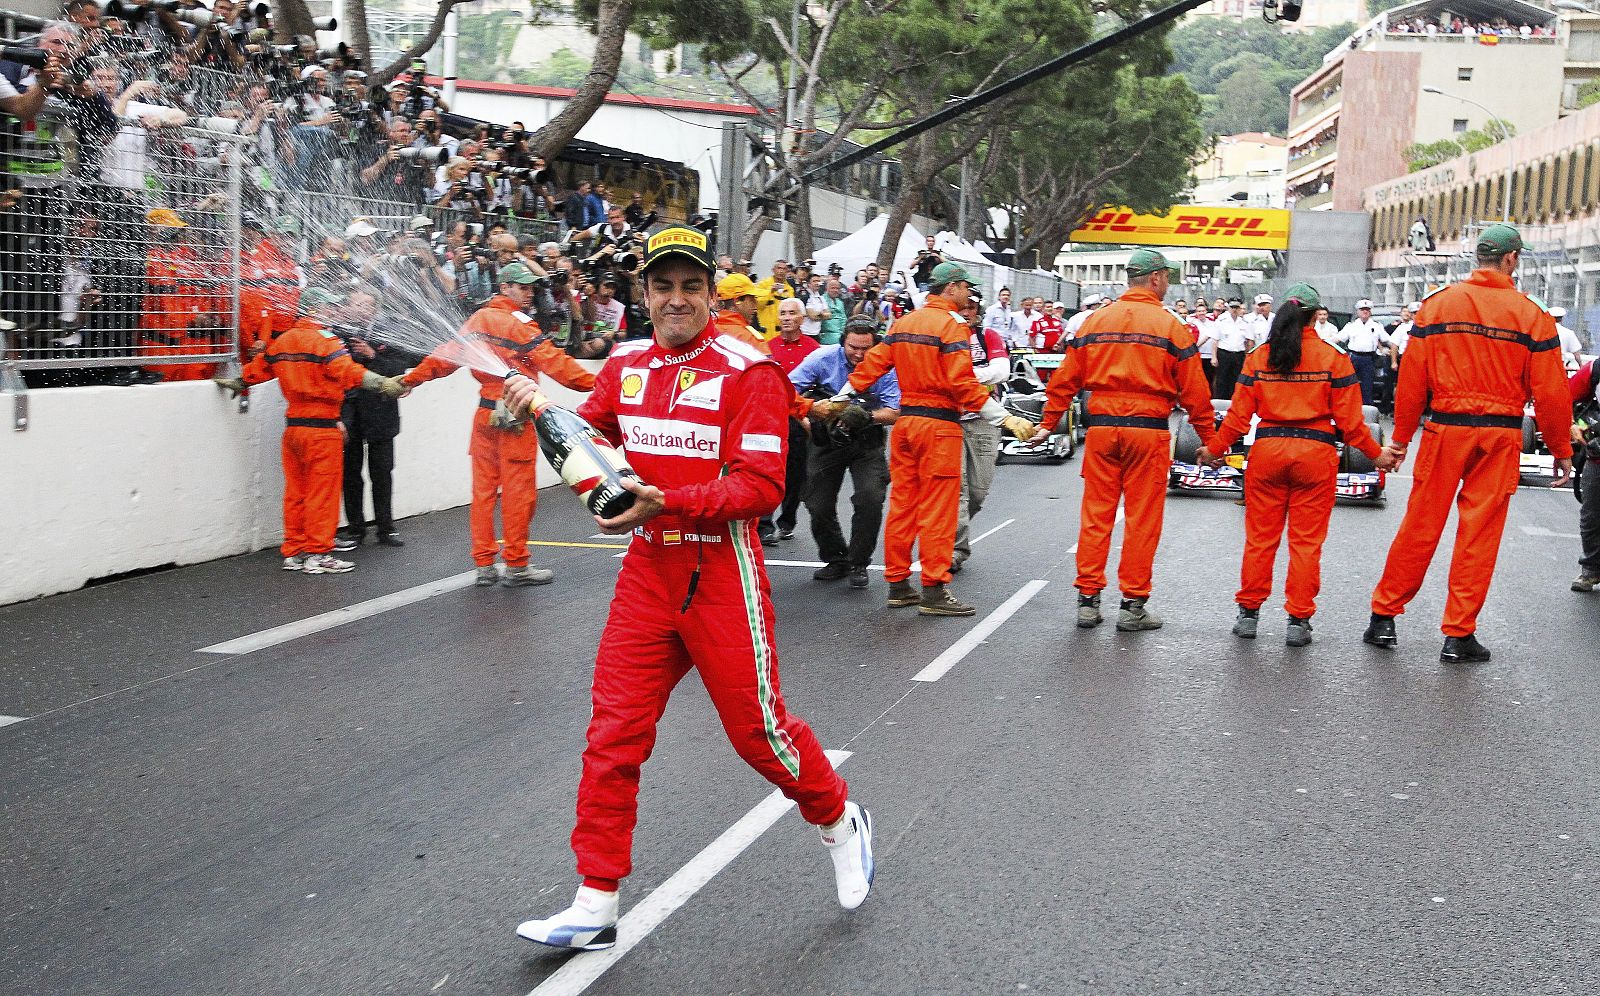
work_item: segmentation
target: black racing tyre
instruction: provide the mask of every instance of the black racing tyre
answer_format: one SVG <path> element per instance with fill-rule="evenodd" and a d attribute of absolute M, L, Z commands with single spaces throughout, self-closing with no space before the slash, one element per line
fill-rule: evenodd
<path fill-rule="evenodd" d="M 1372 460 L 1354 446 L 1345 445 L 1341 461 L 1341 471 L 1348 473 L 1366 474 L 1375 472 L 1376 468 Z M 1378 426 L 1370 422 L 1367 427 L 1375 439 L 1380 439 Z"/>
<path fill-rule="evenodd" d="M 1531 416 L 1524 415 L 1522 421 L 1522 438 L 1521 449 L 1523 453 L 1532 453 L 1536 452 L 1538 444 L 1537 427 L 1535 419 Z"/>
<path fill-rule="evenodd" d="M 1191 424 L 1186 419 L 1178 421 L 1176 428 L 1172 431 L 1173 449 L 1173 461 L 1178 463 L 1191 464 L 1196 463 L 1196 455 L 1202 444 L 1200 437 Z"/>

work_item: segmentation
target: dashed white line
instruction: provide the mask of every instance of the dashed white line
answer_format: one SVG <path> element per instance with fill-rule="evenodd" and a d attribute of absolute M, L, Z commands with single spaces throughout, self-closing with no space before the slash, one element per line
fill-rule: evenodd
<path fill-rule="evenodd" d="M 1522 532 L 1530 537 L 1545 538 L 1558 538 L 1568 540 L 1575 540 L 1581 538 L 1579 534 L 1554 531 L 1542 526 L 1525 524 L 1519 526 Z"/>
<path fill-rule="evenodd" d="M 532 991 L 528 996 L 577 996 L 641 942 L 671 914 L 683 905 L 793 807 L 794 803 L 775 790 L 761 802 L 624 915 L 617 924 L 618 941 L 613 948 L 577 954 Z M 828 751 L 827 755 L 836 769 L 852 754 L 847 751 Z"/>
<path fill-rule="evenodd" d="M 958 641 L 913 677 L 913 681 L 928 682 L 938 681 L 953 667 L 967 656 L 1036 594 L 1050 582 L 1046 580 L 1034 580 L 1029 582 L 1004 603 L 989 614 Z"/>
<path fill-rule="evenodd" d="M 294 622 L 202 648 L 196 652 L 227 655 L 242 655 L 317 633 L 422 601 L 443 593 L 471 586 L 475 579 L 475 571 L 469 571 L 383 596 L 357 603 Z"/>

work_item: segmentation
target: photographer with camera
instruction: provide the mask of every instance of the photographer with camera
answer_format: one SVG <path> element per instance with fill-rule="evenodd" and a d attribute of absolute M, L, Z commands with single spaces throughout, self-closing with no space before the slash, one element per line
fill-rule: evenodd
<path fill-rule="evenodd" d="M 328 185 L 331 164 L 339 149 L 339 136 L 335 131 L 346 123 L 336 109 L 336 101 L 327 91 L 328 71 L 319 65 L 307 65 L 300 72 L 301 90 L 289 99 L 286 109 L 291 123 L 289 131 L 294 143 L 296 162 L 296 186 L 324 190 Z"/>
<path fill-rule="evenodd" d="M 421 205 L 432 175 L 425 167 L 429 165 L 437 165 L 437 156 L 429 152 L 436 162 L 429 163 L 421 150 L 414 147 L 415 137 L 409 122 L 402 118 L 396 118 L 389 123 L 387 142 L 378 148 L 375 159 L 359 172 L 366 196 L 382 199 L 399 200 Z"/>
<path fill-rule="evenodd" d="M 877 543 L 889 484 L 885 430 L 899 416 L 900 392 L 896 373 L 892 369 L 857 396 L 857 402 L 830 419 L 808 419 L 807 484 L 802 498 L 810 519 L 812 534 L 824 566 L 814 571 L 813 578 L 825 581 L 849 577 L 852 588 L 868 587 L 867 568 Z M 830 398 L 847 389 L 849 375 L 881 337 L 871 320 L 858 316 L 847 321 L 840 345 L 821 346 L 809 354 L 787 376 L 801 396 L 800 406 L 808 410 L 813 400 Z M 837 504 L 844 477 L 848 472 L 853 486 L 851 531 L 847 542 L 839 522 Z"/>
<path fill-rule="evenodd" d="M 427 192 L 428 202 L 440 208 L 453 208 L 470 212 L 475 217 L 481 216 L 486 210 L 489 197 L 482 174 L 474 170 L 471 160 L 456 156 L 439 169 L 437 182 Z"/>
<path fill-rule="evenodd" d="M 926 239 L 925 248 L 917 254 L 912 277 L 914 284 L 919 291 L 926 292 L 927 287 L 932 271 L 939 263 L 944 261 L 942 254 L 937 251 L 934 237 L 929 235 Z"/>

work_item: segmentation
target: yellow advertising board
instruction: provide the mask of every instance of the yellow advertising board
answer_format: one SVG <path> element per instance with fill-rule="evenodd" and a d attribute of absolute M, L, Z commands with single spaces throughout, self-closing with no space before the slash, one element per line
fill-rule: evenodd
<path fill-rule="evenodd" d="M 1071 234 L 1070 242 L 1087 243 L 1273 250 L 1289 247 L 1289 210 L 1213 207 L 1180 205 L 1172 207 L 1166 216 L 1138 214 L 1124 208 L 1112 208 L 1100 212 Z"/>

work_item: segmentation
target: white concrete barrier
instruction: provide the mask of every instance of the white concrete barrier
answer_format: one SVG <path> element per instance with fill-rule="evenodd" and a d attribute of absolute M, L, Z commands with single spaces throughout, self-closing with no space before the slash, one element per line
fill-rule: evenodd
<path fill-rule="evenodd" d="M 0 604 L 76 589 L 94 579 L 171 564 L 189 564 L 274 546 L 281 540 L 283 480 L 279 453 L 286 406 L 275 381 L 251 389 L 250 411 L 241 415 L 235 402 L 208 381 L 141 386 L 46 389 L 28 393 L 29 429 L 9 432 L 12 396 L 0 398 Z M 394 511 L 399 518 L 462 505 L 470 501 L 470 463 L 467 452 L 478 384 L 466 371 L 423 386 L 402 401 L 402 431 L 396 443 Z M 574 407 L 582 396 L 547 382 L 544 387 L 556 402 Z M 540 487 L 560 484 L 554 472 L 541 460 Z M 599 361 L 582 361 L 586 368 L 598 370 Z"/>

